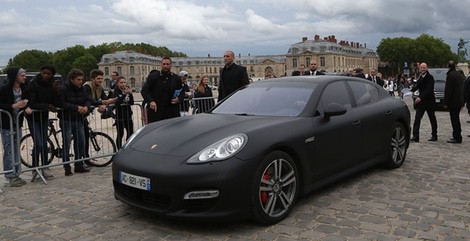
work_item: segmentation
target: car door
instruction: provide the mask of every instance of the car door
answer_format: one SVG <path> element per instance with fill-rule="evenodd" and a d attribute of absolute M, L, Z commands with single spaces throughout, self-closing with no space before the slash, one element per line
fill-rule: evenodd
<path fill-rule="evenodd" d="M 330 175 L 333 173 L 348 167 L 357 161 L 359 154 L 357 150 L 361 147 L 362 143 L 359 137 L 363 130 L 359 113 L 353 107 L 350 94 L 344 81 L 336 81 L 327 85 L 321 95 L 316 110 L 316 115 L 312 118 L 313 124 L 313 135 L 311 141 L 307 147 L 311 154 L 311 159 L 312 165 L 310 166 L 315 179 L 320 179 Z M 333 103 L 337 103 L 345 107 L 347 111 L 344 114 L 330 117 L 329 120 L 325 120 L 324 112 L 328 105 Z"/>
<path fill-rule="evenodd" d="M 382 88 L 372 83 L 357 81 L 349 81 L 348 84 L 351 89 L 352 95 L 355 101 L 355 108 L 360 114 L 362 128 L 368 131 L 361 132 L 360 137 L 362 144 L 357 151 L 359 152 L 360 156 L 358 161 L 362 162 L 383 154 L 389 146 L 390 142 L 391 125 L 394 123 L 390 121 L 393 111 L 393 107 L 390 103 L 379 98 L 379 88 Z"/>

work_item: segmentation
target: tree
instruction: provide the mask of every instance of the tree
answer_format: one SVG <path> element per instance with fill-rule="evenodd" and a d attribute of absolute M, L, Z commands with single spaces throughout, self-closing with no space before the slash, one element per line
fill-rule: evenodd
<path fill-rule="evenodd" d="M 435 38 L 427 34 L 423 34 L 415 39 L 404 37 L 382 39 L 377 48 L 377 53 L 381 61 L 386 62 L 392 69 L 393 74 L 401 73 L 406 62 L 409 66 L 415 63 L 426 62 L 429 67 L 445 67 L 449 60 L 456 60 L 458 56 L 454 53 L 452 53 L 450 46 L 443 42 L 443 40 Z"/>
<path fill-rule="evenodd" d="M 76 59 L 86 54 L 86 50 L 84 46 L 80 45 L 75 45 L 75 46 L 67 48 L 68 49 L 58 51 L 54 53 L 54 63 L 56 70 L 56 72 L 62 74 L 62 76 L 67 76 L 70 70 L 74 68 L 76 68 L 73 64 Z"/>
<path fill-rule="evenodd" d="M 8 66 L 15 66 L 23 68 L 30 72 L 34 72 L 39 71 L 42 66 L 52 63 L 53 55 L 52 53 L 34 49 L 32 50 L 25 50 L 16 55 L 15 57 L 8 62 Z"/>

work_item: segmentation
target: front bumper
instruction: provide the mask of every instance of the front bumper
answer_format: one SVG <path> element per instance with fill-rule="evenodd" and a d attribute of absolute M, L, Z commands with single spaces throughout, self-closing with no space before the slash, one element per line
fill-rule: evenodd
<path fill-rule="evenodd" d="M 186 164 L 185 158 L 178 156 L 161 156 L 148 153 L 131 150 L 122 150 L 113 157 L 113 183 L 115 196 L 118 200 L 135 207 L 150 211 L 156 214 L 187 219 L 210 220 L 219 221 L 215 218 L 223 218 L 227 220 L 245 219 L 251 216 L 251 197 L 254 174 L 259 162 L 255 160 L 245 161 L 234 158 L 223 161 L 203 164 L 191 165 Z M 120 171 L 135 175 L 150 178 L 151 182 L 150 191 L 142 190 L 122 184 L 119 180 Z M 204 191 L 207 190 L 216 190 L 220 193 L 217 198 L 199 199 L 183 199 L 186 194 L 193 191 Z"/>

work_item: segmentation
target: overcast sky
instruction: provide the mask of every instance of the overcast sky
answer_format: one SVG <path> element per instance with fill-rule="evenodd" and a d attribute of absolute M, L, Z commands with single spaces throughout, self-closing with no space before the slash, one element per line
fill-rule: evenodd
<path fill-rule="evenodd" d="M 156 46 L 165 46 L 174 51 L 183 52 L 192 57 L 213 56 L 222 56 L 225 49 L 231 49 L 237 54 L 266 55 L 287 53 L 291 44 L 299 42 L 304 36 L 310 39 L 317 34 L 323 37 L 334 34 L 337 39 L 358 42 L 375 51 L 381 39 L 404 36 L 414 38 L 425 33 L 444 40 L 456 53 L 459 37 L 470 41 L 470 0 L 355 0 L 229 0 L 73 0 L 0 0 L 0 66 L 7 64 L 8 59 L 25 50 L 35 49 L 54 52 L 78 44 L 87 46 L 118 41 L 125 43 L 138 43 L 143 42 Z M 466 46 L 470 51 L 470 43 Z"/>

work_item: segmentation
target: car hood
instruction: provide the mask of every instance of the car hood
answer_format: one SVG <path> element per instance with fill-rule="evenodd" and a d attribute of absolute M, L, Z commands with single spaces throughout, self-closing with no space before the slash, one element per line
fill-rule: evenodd
<path fill-rule="evenodd" d="M 244 133 L 248 135 L 255 131 L 266 131 L 275 130 L 284 124 L 291 123 L 295 117 L 271 117 L 249 116 L 243 116 L 219 114 L 198 114 L 190 116 L 175 118 L 150 124 L 140 133 L 129 147 L 137 151 L 148 152 L 156 154 L 188 157 L 196 153 L 209 145 L 229 136 L 240 133 Z"/>

